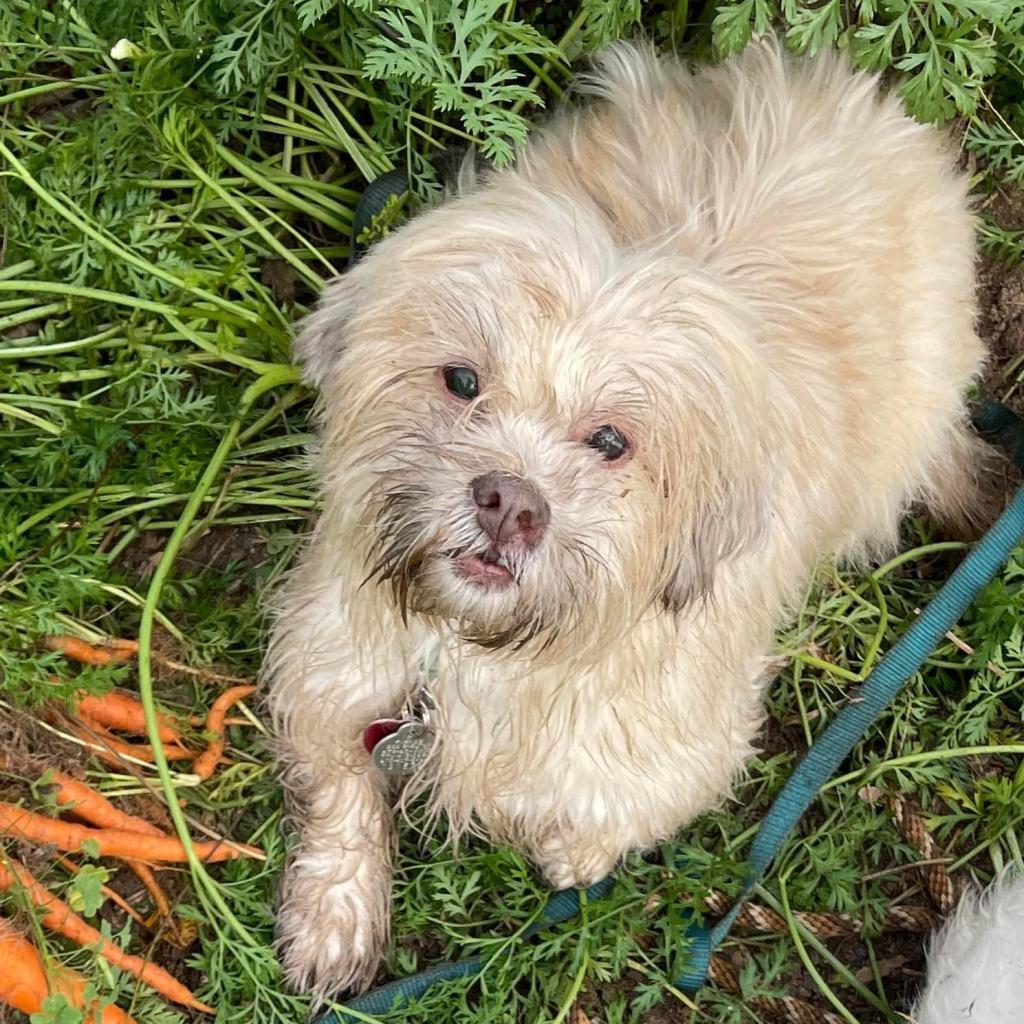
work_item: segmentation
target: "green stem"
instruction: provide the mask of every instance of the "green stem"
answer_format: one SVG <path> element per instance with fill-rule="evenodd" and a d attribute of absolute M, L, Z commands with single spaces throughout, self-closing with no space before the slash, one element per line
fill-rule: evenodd
<path fill-rule="evenodd" d="M 884 1015 L 887 1020 L 893 1020 L 894 1016 L 888 1006 L 865 986 L 848 967 L 839 960 L 817 936 L 802 927 L 794 918 L 794 922 L 801 933 L 804 942 L 828 963 L 850 988 L 854 990 L 864 1001 Z M 755 891 L 759 899 L 780 915 L 785 917 L 782 905 L 765 887 L 759 885 Z"/>
<path fill-rule="evenodd" d="M 821 793 L 863 778 L 869 781 L 890 770 L 915 764 L 956 759 L 963 757 L 995 754 L 1024 755 L 1024 744 L 996 744 L 988 745 L 924 751 L 880 762 L 834 778 L 821 787 Z"/>
<path fill-rule="evenodd" d="M 782 913 L 798 955 L 805 969 L 819 990 L 848 1024 L 859 1024 L 858 1020 L 847 1008 L 823 978 L 808 954 L 801 935 L 801 929 L 792 912 L 788 901 L 787 882 L 788 872 L 780 874 L 778 881 L 780 898 L 782 906 Z"/>
<path fill-rule="evenodd" d="M 95 83 L 105 81 L 114 77 L 113 73 L 107 72 L 71 79 L 63 79 L 30 87 L 0 96 L 0 106 L 54 91 L 69 91 L 82 88 L 93 88 Z"/>
<path fill-rule="evenodd" d="M 782 653 L 801 663 L 824 670 L 850 682 L 859 683 L 863 681 L 863 675 L 843 668 L 834 664 L 799 651 L 794 652 L 784 651 Z"/>
<path fill-rule="evenodd" d="M 178 310 L 167 304 L 106 290 L 82 286 L 76 286 L 50 281 L 34 281 L 0 280 L 0 292 L 23 292 L 67 295 L 74 298 L 90 299 L 101 302 L 127 306 L 167 316 L 175 314 Z"/>
<path fill-rule="evenodd" d="M 347 222 L 331 214 L 324 205 L 304 199 L 295 191 L 291 191 L 274 182 L 271 178 L 262 174 L 253 166 L 243 161 L 227 147 L 217 143 L 215 150 L 218 156 L 241 173 L 244 179 L 256 185 L 287 203 L 291 207 L 333 228 L 343 235 L 347 235 L 351 229 L 351 214 Z"/>
<path fill-rule="evenodd" d="M 197 893 L 223 915 L 223 919 L 249 948 L 261 948 L 231 910 L 214 880 L 208 874 L 193 845 L 184 813 L 178 802 L 171 771 L 160 738 L 152 675 L 152 650 L 153 628 L 160 598 L 182 544 L 206 497 L 212 488 L 236 441 L 244 417 L 257 399 L 271 389 L 298 381 L 297 371 L 289 366 L 275 366 L 248 386 L 241 397 L 239 410 L 195 487 L 189 500 L 168 540 L 147 592 L 142 611 L 139 632 L 138 675 L 140 698 L 144 708 L 148 736 L 153 746 L 154 761 L 167 804 L 167 808 L 186 853 Z"/>
<path fill-rule="evenodd" d="M 876 581 L 907 562 L 915 560 L 929 554 L 950 551 L 961 551 L 966 550 L 970 547 L 968 543 L 949 541 L 947 542 L 939 542 L 921 546 L 902 553 L 879 567 L 870 576 Z"/>
<path fill-rule="evenodd" d="M 107 341 L 117 336 L 121 329 L 119 324 L 98 334 L 82 339 L 45 345 L 27 345 L 12 347 L 0 347 L 0 360 L 7 359 L 19 359 L 44 358 L 54 355 L 85 348 Z"/>
<path fill-rule="evenodd" d="M 64 302 L 57 302 L 32 307 L 0 318 L 0 331 L 4 331 L 17 326 L 37 320 L 46 319 L 55 314 L 68 312 L 68 304 Z"/>
<path fill-rule="evenodd" d="M 0 416 L 7 416 L 15 419 L 19 419 L 43 431 L 55 436 L 60 436 L 63 432 L 61 428 L 37 415 L 19 407 L 0 401 Z"/>
<path fill-rule="evenodd" d="M 216 195 L 220 198 L 234 214 L 256 232 L 266 245 L 282 259 L 294 268 L 302 278 L 315 289 L 319 290 L 323 285 L 323 278 L 316 274 L 262 224 L 232 195 L 213 177 L 206 172 L 188 151 L 187 142 L 175 136 L 179 154 L 186 167 Z"/>
<path fill-rule="evenodd" d="M 33 260 L 26 260 L 19 263 L 0 269 L 0 280 L 5 280 L 18 277 L 24 273 L 28 273 L 34 270 L 36 265 Z"/>

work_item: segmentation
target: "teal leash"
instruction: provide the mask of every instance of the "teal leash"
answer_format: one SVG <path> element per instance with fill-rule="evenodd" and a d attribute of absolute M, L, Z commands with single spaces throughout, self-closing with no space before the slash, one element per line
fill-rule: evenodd
<path fill-rule="evenodd" d="M 945 634 L 957 622 L 976 597 L 1001 568 L 1024 536 L 1024 491 L 1023 487 L 985 536 L 956 569 L 940 591 L 865 680 L 858 694 L 841 710 L 798 765 L 761 822 L 751 846 L 745 883 L 730 911 L 710 929 L 694 925 L 689 928 L 690 961 L 675 985 L 692 994 L 704 983 L 713 950 L 726 938 L 742 907 L 764 875 L 785 840 L 828 779 L 885 708 L 889 705 Z"/>
<path fill-rule="evenodd" d="M 862 683 L 860 690 L 838 713 L 798 765 L 764 817 L 751 844 L 744 883 L 731 909 L 712 927 L 690 924 L 686 932 L 689 961 L 674 986 L 692 994 L 704 984 L 713 952 L 728 935 L 743 906 L 767 872 L 779 849 L 828 779 L 932 651 L 1001 568 L 1024 537 L 1024 487 L 967 556 L 920 615 Z M 366 1016 L 379 1016 L 422 996 L 436 983 L 476 975 L 486 966 L 483 956 L 440 963 L 407 978 L 392 981 L 317 1017 L 314 1024 L 353 1024 Z M 973 420 L 976 431 L 987 440 L 1009 450 L 1019 468 L 1024 469 L 1024 421 L 1003 404 L 986 399 Z M 552 893 L 537 921 L 522 933 L 527 940 L 549 925 L 569 920 L 579 911 L 581 899 L 578 889 Z M 611 875 L 585 891 L 587 901 L 600 898 L 613 887 Z M 400 184 L 397 178 L 379 189 L 385 200 Z"/>

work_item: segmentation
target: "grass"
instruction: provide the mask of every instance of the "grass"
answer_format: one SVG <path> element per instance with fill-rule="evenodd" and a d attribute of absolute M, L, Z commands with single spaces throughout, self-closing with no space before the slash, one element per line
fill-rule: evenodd
<path fill-rule="evenodd" d="M 348 255 L 354 206 L 367 180 L 396 166 L 409 173 L 413 196 L 386 221 L 437 197 L 439 158 L 472 142 L 493 161 L 506 161 L 544 102 L 561 97 L 573 62 L 605 41 L 638 30 L 700 58 L 741 48 L 754 30 L 778 23 L 796 48 L 843 44 L 861 64 L 887 71 L 917 117 L 953 123 L 973 163 L 978 198 L 1010 195 L 1024 177 L 1024 10 L 1011 0 L 691 3 L 356 0 L 164 0 L 8 3 L 0 6 L 0 217 L 0 734 L 8 745 L 43 736 L 33 721 L 42 702 L 78 689 L 137 688 L 147 702 L 190 714 L 208 706 L 219 686 L 205 674 L 166 671 L 152 651 L 192 666 L 255 676 L 265 636 L 262 600 L 290 563 L 317 506 L 303 461 L 310 398 L 287 363 L 291 325 Z M 777 645 L 786 662 L 770 691 L 766 747 L 729 803 L 647 858 L 632 858 L 610 896 L 527 945 L 515 938 L 537 915 L 545 894 L 515 854 L 472 843 L 459 857 L 409 823 L 403 832 L 389 975 L 405 974 L 443 957 L 482 955 L 489 966 L 477 982 L 445 985 L 394 1017 L 404 1022 L 617 1022 L 685 1019 L 690 1004 L 670 983 L 681 961 L 680 921 L 710 887 L 736 889 L 751 831 L 805 747 L 948 573 L 960 549 L 924 518 L 907 522 L 904 555 L 868 576 L 827 567 Z M 1024 810 L 1021 720 L 1024 673 L 1024 559 L 1016 557 L 858 748 L 786 847 L 760 897 L 789 921 L 788 934 L 733 939 L 744 997 L 705 988 L 691 1019 L 736 1024 L 759 1021 L 753 997 L 794 993 L 857 1022 L 895 1021 L 908 1004 L 921 940 L 881 934 L 882 913 L 893 902 L 924 905 L 914 852 L 900 838 L 879 794 L 913 794 L 958 873 L 984 880 L 1006 863 L 1024 867 L 1018 842 Z M 176 870 L 177 912 L 198 927 L 186 960 L 82 891 L 113 865 L 75 879 L 52 866 L 44 880 L 84 901 L 111 932 L 170 965 L 220 1007 L 218 1023 L 275 1024 L 304 1019 L 305 1001 L 282 992 L 271 946 L 273 890 L 285 851 L 279 794 L 261 730 L 233 729 L 232 764 L 203 785 L 165 765 L 136 778 L 89 763 L 89 779 L 120 800 L 155 793 L 182 828 L 188 818 L 266 848 L 268 861 Z M 74 668 L 36 645 L 51 632 L 140 637 L 144 654 L 135 668 Z M 145 1024 L 182 1019 L 90 954 L 48 941 L 48 951 L 80 968 Z M 823 945 L 797 927 L 796 910 L 842 910 L 866 921 L 864 944 Z M 999 223 L 986 211 L 980 240 L 1010 268 L 1024 257 L 1021 223 Z M 5 792 L 38 804 L 42 796 L 8 772 L 0 780 Z M 1001 395 L 1016 389 L 1019 360 L 1010 358 L 996 381 Z M 57 1005 L 35 1024 L 75 1024 L 74 1010 Z M 56 738 L 47 749 L 55 761 L 82 757 Z"/>

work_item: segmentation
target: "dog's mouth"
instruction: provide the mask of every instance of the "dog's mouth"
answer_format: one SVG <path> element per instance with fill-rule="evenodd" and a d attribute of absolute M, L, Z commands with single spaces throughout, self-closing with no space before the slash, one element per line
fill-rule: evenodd
<path fill-rule="evenodd" d="M 453 562 L 457 573 L 468 582 L 483 589 L 500 590 L 510 586 L 516 581 L 502 551 L 492 545 L 482 554 L 453 554 Z"/>

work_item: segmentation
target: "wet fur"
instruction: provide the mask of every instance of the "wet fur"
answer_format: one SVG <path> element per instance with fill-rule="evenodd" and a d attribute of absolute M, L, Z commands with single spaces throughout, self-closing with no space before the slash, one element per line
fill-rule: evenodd
<path fill-rule="evenodd" d="M 871 76 L 854 73 L 835 55 L 790 62 L 770 40 L 721 65 L 692 72 L 639 46 L 609 50 L 583 88 L 593 99 L 536 132 L 513 168 L 484 175 L 462 194 L 385 238 L 357 268 L 330 284 L 296 342 L 296 355 L 320 391 L 317 463 L 325 510 L 281 599 L 267 664 L 268 696 L 301 835 L 283 886 L 278 929 L 289 982 L 320 994 L 370 984 L 386 940 L 393 836 L 389 792 L 359 742 L 368 721 L 395 712 L 428 664 L 439 724 L 435 754 L 406 794 L 426 790 L 455 833 L 470 827 L 523 849 L 557 887 L 594 882 L 628 852 L 663 840 L 724 797 L 751 750 L 762 717 L 760 681 L 778 624 L 823 556 L 858 558 L 892 548 L 901 516 L 914 500 L 954 510 L 970 501 L 972 449 L 962 396 L 983 360 L 974 325 L 974 249 L 965 182 L 939 134 L 910 120 Z M 551 505 L 551 522 L 537 550 L 513 552 L 514 592 L 482 592 L 453 574 L 449 554 L 484 550 L 468 488 L 474 476 L 496 470 L 526 476 Z M 604 463 L 584 438 L 601 423 L 618 424 L 633 440 L 634 456 L 622 465 Z M 444 391 L 439 369 L 452 361 L 478 367 L 481 396 L 461 405 Z"/>

